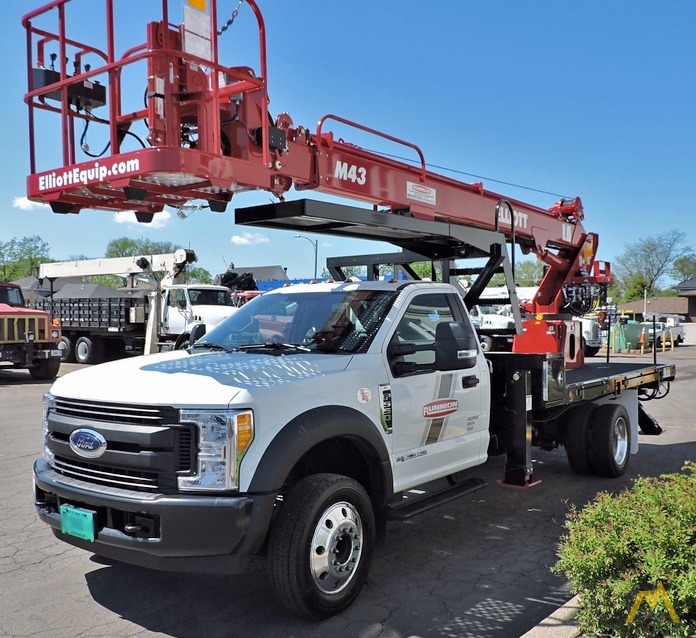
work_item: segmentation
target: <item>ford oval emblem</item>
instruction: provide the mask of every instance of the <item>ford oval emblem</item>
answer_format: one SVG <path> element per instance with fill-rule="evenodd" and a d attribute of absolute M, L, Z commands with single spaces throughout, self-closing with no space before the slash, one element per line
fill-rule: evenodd
<path fill-rule="evenodd" d="M 105 438 L 99 433 L 93 430 L 84 428 L 73 430 L 69 438 L 70 447 L 77 455 L 87 458 L 96 458 L 101 456 L 106 451 L 107 443 Z"/>

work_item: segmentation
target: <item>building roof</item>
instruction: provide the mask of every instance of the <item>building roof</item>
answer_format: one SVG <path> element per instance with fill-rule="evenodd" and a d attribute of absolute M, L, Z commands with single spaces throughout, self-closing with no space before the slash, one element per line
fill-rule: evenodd
<path fill-rule="evenodd" d="M 688 315 L 688 299 L 682 296 L 678 297 L 649 297 L 647 300 L 647 313 L 653 315 Z M 618 305 L 618 311 L 631 311 L 642 314 L 646 307 L 645 300 L 638 300 L 631 302 Z"/>
<path fill-rule="evenodd" d="M 33 276 L 29 276 L 12 282 L 20 285 L 26 297 L 32 292 L 39 295 L 46 296 L 50 295 L 51 290 L 51 286 L 50 282 L 47 278 L 40 280 Z M 82 281 L 81 277 L 72 276 L 70 277 L 60 277 L 53 280 L 53 291 L 56 292 L 60 290 L 64 284 L 72 283 L 79 283 Z"/>
<path fill-rule="evenodd" d="M 675 289 L 679 291 L 683 291 L 696 290 L 696 278 L 691 278 L 686 280 L 685 280 L 678 284 L 674 286 L 674 290 Z"/>

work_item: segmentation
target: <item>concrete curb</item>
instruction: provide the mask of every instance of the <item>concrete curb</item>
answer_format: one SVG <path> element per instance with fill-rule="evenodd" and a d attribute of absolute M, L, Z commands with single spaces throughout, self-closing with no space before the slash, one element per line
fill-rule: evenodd
<path fill-rule="evenodd" d="M 581 635 L 575 622 L 575 617 L 580 605 L 579 600 L 579 596 L 575 596 L 564 605 L 556 610 L 535 627 L 519 638 L 576 638 Z"/>

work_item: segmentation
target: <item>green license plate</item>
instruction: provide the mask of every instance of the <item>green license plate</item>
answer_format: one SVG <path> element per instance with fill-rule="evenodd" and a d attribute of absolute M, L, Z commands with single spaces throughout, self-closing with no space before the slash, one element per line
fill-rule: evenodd
<path fill-rule="evenodd" d="M 61 524 L 61 529 L 62 533 L 93 542 L 95 539 L 95 524 L 96 512 L 75 507 L 71 505 L 65 504 L 60 506 Z"/>

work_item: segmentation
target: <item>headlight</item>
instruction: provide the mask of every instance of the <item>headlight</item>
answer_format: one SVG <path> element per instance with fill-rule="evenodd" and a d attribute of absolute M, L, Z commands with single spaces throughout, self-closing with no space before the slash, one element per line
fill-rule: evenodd
<path fill-rule="evenodd" d="M 183 491 L 218 491 L 236 489 L 238 485 L 238 471 L 239 465 L 253 438 L 253 413 L 249 411 L 213 410 L 180 410 L 180 423 L 194 423 L 198 429 L 198 448 L 196 473 L 192 476 L 178 477 L 178 487 Z"/>
<path fill-rule="evenodd" d="M 48 392 L 43 395 L 43 408 L 42 431 L 43 442 L 42 451 L 42 456 L 49 464 L 53 464 L 54 460 L 54 455 L 48 446 L 48 434 L 49 430 L 48 423 L 49 412 L 56 407 L 56 401 L 54 396 Z"/>
<path fill-rule="evenodd" d="M 60 336 L 60 331 L 58 330 L 52 330 L 51 333 L 51 337 L 53 340 L 57 340 Z"/>

